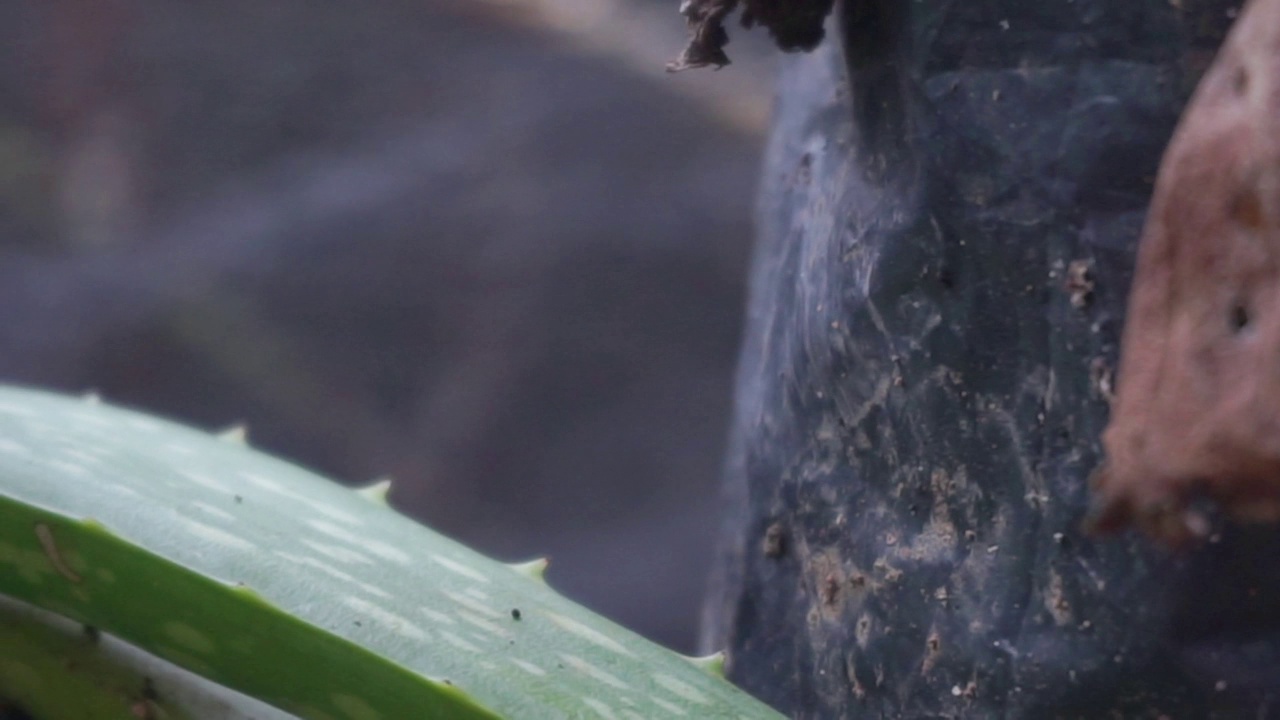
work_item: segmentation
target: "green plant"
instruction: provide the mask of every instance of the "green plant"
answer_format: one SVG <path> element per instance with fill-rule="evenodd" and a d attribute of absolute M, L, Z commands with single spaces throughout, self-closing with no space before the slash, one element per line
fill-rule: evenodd
<path fill-rule="evenodd" d="M 555 593 L 540 579 L 544 562 L 509 566 L 484 557 L 392 511 L 385 503 L 386 483 L 355 492 L 248 447 L 237 434 L 222 438 L 101 403 L 12 388 L 0 388 L 0 641 L 7 649 L 0 661 L 0 702 L 18 703 L 37 720 L 64 718 L 262 718 L 294 716 L 319 720 L 363 720 L 411 718 L 764 718 L 778 715 L 717 676 L 718 657 L 699 660 L 678 656 L 600 618 Z"/>

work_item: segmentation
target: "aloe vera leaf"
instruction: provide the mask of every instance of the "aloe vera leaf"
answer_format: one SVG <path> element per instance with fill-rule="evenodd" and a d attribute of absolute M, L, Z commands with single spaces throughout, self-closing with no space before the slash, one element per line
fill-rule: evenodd
<path fill-rule="evenodd" d="M 779 715 L 720 678 L 569 601 L 528 572 L 490 560 L 390 510 L 371 493 L 359 494 L 245 445 L 127 410 L 35 391 L 0 387 L 0 592 L 106 631 L 204 677 L 304 718 L 365 720 L 411 718 L 775 718 Z"/>
<path fill-rule="evenodd" d="M 32 718 L 71 718 L 83 720 L 290 720 L 292 716 L 202 678 L 114 638 L 53 614 L 10 599 L 0 599 L 0 707 L 16 708 Z"/>

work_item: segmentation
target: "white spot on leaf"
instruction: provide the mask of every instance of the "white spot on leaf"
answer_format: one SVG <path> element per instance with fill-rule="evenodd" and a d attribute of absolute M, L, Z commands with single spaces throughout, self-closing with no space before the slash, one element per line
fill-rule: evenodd
<path fill-rule="evenodd" d="M 503 617 L 503 613 L 491 608 L 464 594 L 458 592 L 447 590 L 442 591 L 444 595 L 462 607 L 469 609 L 477 613 L 496 619 Z"/>
<path fill-rule="evenodd" d="M 364 538 L 362 538 L 351 531 L 345 528 L 337 526 L 325 520 L 314 518 L 309 518 L 306 522 L 311 527 L 317 531 L 353 545 L 360 545 L 364 542 Z"/>
<path fill-rule="evenodd" d="M 189 533 L 209 542 L 215 543 L 224 547 L 242 551 L 252 551 L 257 549 L 255 545 L 244 539 L 229 532 L 197 522 L 188 518 L 183 518 L 180 525 Z"/>
<path fill-rule="evenodd" d="M 356 563 L 370 565 L 374 564 L 373 560 L 362 554 L 349 548 L 311 540 L 303 539 L 302 543 L 314 550 L 334 560 L 348 564 Z"/>
<path fill-rule="evenodd" d="M 253 472 L 242 471 L 238 473 L 241 478 L 262 489 L 273 492 L 279 492 L 284 488 L 279 482 L 273 479 Z"/>
<path fill-rule="evenodd" d="M 612 708 L 603 702 L 592 698 L 583 698 L 583 702 L 598 714 L 607 720 L 617 720 L 617 715 L 614 713 Z"/>
<path fill-rule="evenodd" d="M 518 667 L 531 674 L 537 676 L 544 676 L 547 674 L 545 670 L 527 661 L 516 658 L 509 658 L 510 661 Z"/>
<path fill-rule="evenodd" d="M 547 611 L 546 616 L 564 629 L 603 648 L 622 655 L 631 656 L 631 652 L 615 640 L 594 629 L 576 621 L 553 612 Z"/>
<path fill-rule="evenodd" d="M 131 427 L 137 430 L 150 433 L 157 433 L 163 430 L 163 426 L 158 422 L 146 418 L 134 416 L 125 418 L 124 422 Z"/>
<path fill-rule="evenodd" d="M 657 697 L 649 698 L 651 702 L 663 708 L 673 716 L 678 716 L 682 717 L 687 715 L 683 708 Z"/>
<path fill-rule="evenodd" d="M 142 497 L 142 494 L 133 488 L 118 482 L 104 482 L 98 486 L 112 492 L 134 498 Z"/>
<path fill-rule="evenodd" d="M 0 413 L 12 415 L 20 417 L 29 417 L 37 414 L 35 410 L 26 405 L 9 403 L 0 403 Z"/>
<path fill-rule="evenodd" d="M 381 588 L 369 583 L 357 582 L 356 585 L 362 592 L 383 599 L 391 599 L 393 596 Z"/>
<path fill-rule="evenodd" d="M 347 582 L 356 583 L 356 578 L 315 558 L 295 554 L 282 551 L 274 551 L 274 554 L 281 558 L 293 563 L 310 567 L 325 573 L 337 579 Z"/>
<path fill-rule="evenodd" d="M 454 618 L 444 613 L 425 607 L 418 608 L 426 617 L 439 624 L 450 625 L 456 624 Z"/>
<path fill-rule="evenodd" d="M 505 634 L 504 629 L 492 621 L 481 617 L 465 610 L 459 610 L 458 615 L 459 619 L 487 632 L 491 634 L 500 636 Z"/>
<path fill-rule="evenodd" d="M 347 511 L 315 500 L 310 500 L 306 503 L 318 513 L 336 521 L 358 526 L 361 525 L 361 520 L 354 515 Z"/>
<path fill-rule="evenodd" d="M 375 540 L 367 539 L 360 542 L 360 546 L 377 556 L 385 560 L 403 565 L 411 565 L 413 560 L 412 556 L 405 552 L 388 544 Z"/>
<path fill-rule="evenodd" d="M 100 465 L 103 459 L 96 449 L 86 448 L 70 448 L 63 450 L 63 454 L 70 459 L 81 462 L 87 467 Z"/>
<path fill-rule="evenodd" d="M 623 690 L 630 689 L 629 685 L 615 676 L 576 656 L 564 653 L 558 654 L 567 665 L 589 677 L 616 689 Z"/>
<path fill-rule="evenodd" d="M 689 701 L 701 704 L 706 704 L 710 702 L 706 696 L 692 686 L 676 678 L 664 673 L 656 673 L 652 676 L 658 684 L 675 694 Z"/>
<path fill-rule="evenodd" d="M 439 555 L 432 555 L 431 560 L 442 567 L 455 573 L 476 581 L 488 583 L 491 580 L 485 575 L 479 571 L 469 566 Z"/>
<path fill-rule="evenodd" d="M 225 521 L 235 521 L 235 516 L 223 509 L 200 501 L 194 501 L 189 505 L 193 508 L 199 510 L 204 513 Z"/>
<path fill-rule="evenodd" d="M 480 648 L 458 636 L 448 631 L 441 631 L 441 637 L 447 642 L 457 648 L 470 652 L 479 652 Z"/>
<path fill-rule="evenodd" d="M 412 556 L 400 549 L 383 542 L 373 539 L 360 536 L 347 529 L 322 519 L 312 518 L 307 520 L 307 524 L 316 530 L 331 537 L 345 542 L 386 560 L 404 565 L 412 564 Z"/>
<path fill-rule="evenodd" d="M 228 486 L 218 479 L 202 474 L 189 471 L 182 473 L 184 477 L 194 484 L 230 495 L 234 491 Z"/>
<path fill-rule="evenodd" d="M 80 464 L 66 460 L 54 459 L 47 462 L 48 467 L 61 472 L 75 477 L 84 478 L 92 474 L 89 469 Z"/>
<path fill-rule="evenodd" d="M 424 640 L 428 637 L 425 631 L 407 619 L 389 611 L 362 598 L 349 596 L 342 599 L 343 604 L 360 614 L 364 618 L 373 620 L 404 636 L 414 640 Z"/>

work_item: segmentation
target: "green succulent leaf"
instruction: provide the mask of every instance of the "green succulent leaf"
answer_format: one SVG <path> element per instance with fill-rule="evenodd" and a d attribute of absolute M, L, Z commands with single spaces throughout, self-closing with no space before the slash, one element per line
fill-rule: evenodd
<path fill-rule="evenodd" d="M 99 629 L 194 674 L 299 717 L 318 720 L 614 718 L 776 718 L 780 716 L 713 673 L 719 658 L 692 662 L 609 622 L 558 595 L 540 579 L 545 561 L 510 566 L 491 560 L 394 512 L 385 503 L 385 482 L 356 492 L 247 446 L 240 430 L 224 439 L 139 413 L 41 392 L 0 387 L 0 594 Z M 0 692 L 6 685 L 6 665 L 0 665 Z"/>
<path fill-rule="evenodd" d="M 130 645 L 43 610 L 0 597 L 0 708 L 0 717 L 71 718 L 78 720 L 290 720 L 293 716 L 211 682 Z"/>

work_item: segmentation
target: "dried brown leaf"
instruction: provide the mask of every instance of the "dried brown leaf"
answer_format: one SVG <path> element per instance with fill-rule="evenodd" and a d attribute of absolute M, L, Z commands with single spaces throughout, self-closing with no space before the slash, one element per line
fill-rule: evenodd
<path fill-rule="evenodd" d="M 1094 527 L 1105 532 L 1132 523 L 1172 545 L 1202 533 L 1205 523 L 1188 505 L 1199 494 L 1216 501 L 1230 517 L 1249 520 L 1280 521 L 1280 0 L 1252 0 L 1246 7 L 1196 91 L 1165 154 L 1140 247 L 1123 338 L 1116 401 L 1103 441 L 1108 459 L 1091 480 L 1095 493 Z"/>
<path fill-rule="evenodd" d="M 765 26 L 781 49 L 788 51 L 811 50 L 820 43 L 824 35 L 823 24 L 833 5 L 834 0 L 741 0 L 744 7 L 741 20 L 744 27 L 750 28 L 757 24 Z M 679 11 L 687 20 L 690 32 L 689 42 L 679 58 L 666 66 L 668 70 L 674 72 L 692 68 L 710 66 L 720 67 L 731 63 L 723 48 L 730 42 L 724 26 L 725 19 L 739 4 L 739 0 L 684 0 Z"/>

